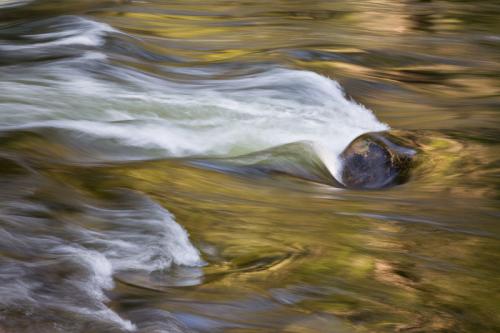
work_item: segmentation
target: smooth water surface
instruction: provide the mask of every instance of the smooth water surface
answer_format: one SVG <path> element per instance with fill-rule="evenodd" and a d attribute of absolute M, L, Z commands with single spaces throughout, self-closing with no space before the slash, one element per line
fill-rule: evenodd
<path fill-rule="evenodd" d="M 495 332 L 500 330 L 500 116 L 500 5 L 495 1 L 253 1 L 91 1 L 48 1 L 0 0 L 0 332 Z M 419 140 L 419 162 L 407 183 L 387 189 L 363 191 L 338 188 L 342 166 L 338 155 L 360 134 L 393 129 L 409 131 Z"/>

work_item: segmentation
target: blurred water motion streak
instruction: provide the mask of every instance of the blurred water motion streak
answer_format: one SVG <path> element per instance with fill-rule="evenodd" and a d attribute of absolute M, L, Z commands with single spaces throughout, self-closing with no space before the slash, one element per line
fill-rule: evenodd
<path fill-rule="evenodd" d="M 498 265 L 500 245 L 499 178 L 499 5 L 490 1 L 244 1 L 43 1 L 0 1 L 0 332 L 494 332 L 500 330 Z M 341 179 L 338 155 L 359 134 L 390 129 L 409 130 L 418 139 L 421 156 L 407 183 L 386 190 L 358 191 L 335 188 L 332 179 Z"/>

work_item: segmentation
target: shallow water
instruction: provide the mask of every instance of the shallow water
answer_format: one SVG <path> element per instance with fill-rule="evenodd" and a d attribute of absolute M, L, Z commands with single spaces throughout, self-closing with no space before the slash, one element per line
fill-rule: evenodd
<path fill-rule="evenodd" d="M 500 5 L 490 1 L 270 1 L 0 1 L 0 332 L 494 332 L 500 330 L 499 229 L 499 93 Z M 383 190 L 358 191 L 338 188 L 342 166 L 337 156 L 358 134 L 389 129 L 408 130 L 420 139 L 419 163 L 407 183 Z"/>

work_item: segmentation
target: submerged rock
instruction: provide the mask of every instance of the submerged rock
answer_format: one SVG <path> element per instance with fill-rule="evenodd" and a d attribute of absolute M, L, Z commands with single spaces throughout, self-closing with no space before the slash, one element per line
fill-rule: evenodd
<path fill-rule="evenodd" d="M 340 156 L 343 164 L 342 174 L 342 182 L 347 188 L 370 189 L 375 189 L 387 187 L 404 183 L 409 178 L 410 172 L 416 161 L 417 153 L 417 147 L 416 138 L 413 133 L 401 131 L 385 131 L 383 132 L 374 132 L 364 134 L 353 140 Z"/>

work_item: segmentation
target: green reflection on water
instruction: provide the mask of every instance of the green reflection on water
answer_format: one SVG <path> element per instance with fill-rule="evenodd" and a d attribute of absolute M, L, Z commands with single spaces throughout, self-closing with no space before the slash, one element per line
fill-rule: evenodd
<path fill-rule="evenodd" d="M 199 283 L 180 288 L 144 277 L 123 277 L 113 293 L 111 306 L 118 311 L 130 308 L 153 307 L 240 324 L 244 328 L 218 327 L 214 331 L 241 332 L 343 332 L 405 331 L 410 332 L 492 332 L 500 328 L 499 272 L 499 209 L 498 108 L 499 104 L 498 5 L 488 1 L 335 1 L 250 1 L 242 2 L 156 1 L 130 2 L 126 1 L 65 3 L 37 2 L 29 9 L 11 10 L 4 15 L 11 20 L 55 14 L 85 14 L 107 22 L 117 28 L 143 38 L 145 50 L 184 60 L 174 66 L 269 63 L 312 70 L 339 80 L 352 97 L 375 110 L 378 118 L 395 128 L 424 129 L 426 160 L 408 184 L 388 190 L 361 192 L 339 190 L 286 177 L 244 178 L 198 169 L 177 161 L 156 161 L 103 166 L 65 166 L 48 160 L 74 158 L 71 148 L 30 135 L 2 143 L 2 153 L 20 156 L 48 178 L 99 200 L 112 189 L 123 188 L 145 193 L 168 209 L 187 230 L 208 263 Z M 152 72 L 170 61 L 146 62 L 117 58 L 112 61 Z M 2 177 L 9 178 L 17 169 L 7 162 L 1 166 Z M 236 66 L 220 77 L 235 75 L 241 69 Z M 55 207 L 54 214 L 72 214 Z M 42 192 L 40 201 L 48 199 Z"/>
<path fill-rule="evenodd" d="M 245 324 L 261 323 L 264 327 L 295 331 L 291 322 L 312 320 L 296 331 L 314 332 L 320 324 L 323 329 L 365 331 L 455 331 L 492 330 L 499 324 L 495 312 L 500 303 L 490 295 L 498 290 L 497 268 L 494 262 L 498 252 L 498 228 L 486 217 L 492 210 L 482 189 L 464 185 L 476 177 L 459 171 L 460 162 L 453 153 L 457 143 L 446 139 L 435 139 L 428 150 L 436 157 L 429 175 L 422 175 L 412 183 L 385 191 L 355 192 L 334 189 L 281 177 L 270 179 L 244 179 L 197 169 L 173 162 L 153 162 L 124 166 L 86 170 L 58 169 L 50 172 L 62 182 L 96 195 L 107 195 L 107 189 L 123 187 L 146 193 L 169 209 L 188 230 L 208 262 L 202 284 L 184 289 L 175 289 L 157 282 L 125 280 L 118 290 L 123 296 L 173 311 L 185 311 Z M 262 298 L 259 306 L 247 308 L 246 302 L 255 297 Z M 143 294 L 142 288 L 150 288 L 166 295 L 153 293 L 148 297 Z M 221 312 L 214 309 L 227 303 L 234 307 Z M 462 149 L 462 157 L 467 158 L 467 152 Z M 265 312 L 266 306 L 277 309 Z"/>

